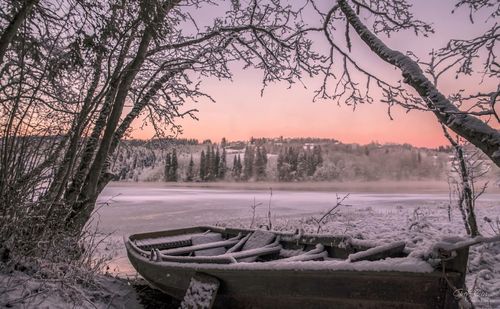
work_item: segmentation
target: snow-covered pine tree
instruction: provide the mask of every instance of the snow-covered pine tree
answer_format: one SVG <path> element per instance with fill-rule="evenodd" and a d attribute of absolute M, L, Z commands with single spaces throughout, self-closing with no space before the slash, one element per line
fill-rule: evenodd
<path fill-rule="evenodd" d="M 266 146 L 262 146 L 261 149 L 262 156 L 265 163 L 267 165 L 268 160 L 267 155 L 267 151 L 265 147 Z"/>
<path fill-rule="evenodd" d="M 206 172 L 207 174 L 206 167 L 206 156 L 204 150 L 202 150 L 200 157 L 200 165 L 199 176 L 201 181 L 205 181 L 206 179 Z"/>
<path fill-rule="evenodd" d="M 165 162 L 164 175 L 164 181 L 168 182 L 169 181 L 171 166 L 171 161 L 172 163 L 171 157 L 171 153 L 167 153 L 166 156 Z"/>
<path fill-rule="evenodd" d="M 254 171 L 254 159 L 255 155 L 254 150 L 252 147 L 247 146 L 245 149 L 243 171 L 244 176 L 245 180 L 248 180 L 252 178 Z"/>
<path fill-rule="evenodd" d="M 284 161 L 284 156 L 282 151 L 281 149 L 278 155 L 277 162 L 277 167 L 278 179 L 279 181 L 283 181 L 284 179 L 284 171 L 283 167 Z"/>
<path fill-rule="evenodd" d="M 223 146 L 222 150 L 222 154 L 220 158 L 220 161 L 218 171 L 218 179 L 224 180 L 223 179 L 225 178 L 227 167 L 227 157 L 226 150 Z"/>
<path fill-rule="evenodd" d="M 243 166 L 241 161 L 241 157 L 238 153 L 237 161 L 238 173 L 240 179 L 243 171 Z"/>
<path fill-rule="evenodd" d="M 322 150 L 320 145 L 315 145 L 313 148 L 312 156 L 311 161 L 311 167 L 309 171 L 308 172 L 308 176 L 312 176 L 315 172 L 319 165 L 323 164 Z"/>
<path fill-rule="evenodd" d="M 297 168 L 296 179 L 302 180 L 308 173 L 308 157 L 310 157 L 307 152 L 303 151 L 299 154 L 298 159 Z"/>
<path fill-rule="evenodd" d="M 259 180 L 264 180 L 266 177 L 266 160 L 264 157 L 265 155 L 262 150 L 260 146 L 257 149 L 255 161 L 255 175 L 258 181 Z"/>
<path fill-rule="evenodd" d="M 169 181 L 176 182 L 178 179 L 177 171 L 178 169 L 178 162 L 176 149 L 174 147 L 171 157 L 171 161 L 169 175 Z"/>
<path fill-rule="evenodd" d="M 186 181 L 191 182 L 194 180 L 194 163 L 192 155 L 191 154 L 190 159 L 188 166 L 186 177 Z"/>
<path fill-rule="evenodd" d="M 215 180 L 219 178 L 220 174 L 219 170 L 220 166 L 220 154 L 218 146 L 217 148 L 214 156 L 213 163 L 213 175 L 212 180 Z"/>

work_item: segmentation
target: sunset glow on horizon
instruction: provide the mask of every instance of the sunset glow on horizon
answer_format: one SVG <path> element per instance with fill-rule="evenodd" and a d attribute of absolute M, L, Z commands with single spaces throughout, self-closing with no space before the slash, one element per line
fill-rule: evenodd
<path fill-rule="evenodd" d="M 412 111 L 407 113 L 396 106 L 391 113 L 393 120 L 389 118 L 386 106 L 381 103 L 374 103 L 370 105 L 359 105 L 355 109 L 326 101 L 312 102 L 312 91 L 294 91 L 282 86 L 282 90 L 260 96 L 257 82 L 254 91 L 242 88 L 240 83 L 220 82 L 225 93 L 215 95 L 216 103 L 206 101 L 190 104 L 188 108 L 195 108 L 199 110 L 197 114 L 199 121 L 189 118 L 178 120 L 178 124 L 182 125 L 183 133 L 179 138 L 194 138 L 200 141 L 208 139 L 218 143 L 224 136 L 228 141 L 248 140 L 252 137 L 306 137 L 333 138 L 345 143 L 367 144 L 372 142 L 387 143 L 407 143 L 421 147 L 435 147 L 448 144 L 434 116 L 431 112 Z M 141 129 L 137 128 L 133 135 L 134 138 L 145 139 L 152 137 L 153 133 L 151 125 Z"/>
<path fill-rule="evenodd" d="M 261 97 L 261 72 L 254 70 L 244 70 L 236 65 L 233 74 L 233 81 L 209 79 L 201 79 L 203 90 L 214 98 L 215 103 L 205 100 L 198 102 L 188 102 L 181 110 L 197 109 L 199 121 L 188 118 L 176 120 L 183 127 L 183 134 L 179 138 L 194 138 L 201 141 L 207 139 L 218 142 L 224 137 L 229 140 L 247 140 L 253 137 L 310 137 L 333 138 L 345 143 L 355 143 L 366 144 L 371 142 L 409 144 L 421 147 L 436 147 L 450 144 L 443 136 L 442 129 L 431 112 L 415 111 L 408 112 L 397 105 L 391 111 L 392 121 L 389 116 L 387 104 L 378 102 L 377 96 L 372 104 L 358 105 L 353 112 L 353 107 L 326 100 L 313 101 L 314 93 L 321 85 L 321 78 L 303 80 L 306 87 L 297 82 L 290 89 L 286 83 L 273 84 L 267 87 Z M 425 60 L 431 48 L 437 49 L 444 46 L 450 38 L 472 38 L 485 29 L 485 24 L 471 24 L 468 18 L 468 11 L 460 10 L 451 15 L 452 3 L 447 3 L 425 0 L 415 1 L 413 11 L 417 18 L 433 23 L 437 33 L 427 38 L 405 31 L 395 34 L 390 38 L 380 36 L 389 46 L 402 52 L 411 51 Z M 381 61 L 359 39 L 355 33 L 351 33 L 353 48 L 352 54 L 363 67 L 393 81 L 401 80 L 401 76 L 399 71 Z M 491 88 L 489 84 L 482 84 L 477 80 L 462 77 L 455 79 L 452 71 L 448 76 L 440 79 L 438 89 L 448 95 L 463 89 L 476 91 Z M 141 120 L 137 120 L 132 138 L 148 139 L 154 136 L 154 132 L 150 125 L 140 130 Z M 432 3 L 433 10 L 428 10 Z"/>

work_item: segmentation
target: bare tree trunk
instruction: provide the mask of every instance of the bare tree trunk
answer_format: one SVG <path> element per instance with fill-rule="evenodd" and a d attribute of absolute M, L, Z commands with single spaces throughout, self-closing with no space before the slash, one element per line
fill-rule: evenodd
<path fill-rule="evenodd" d="M 457 204 L 461 214 L 463 222 L 467 235 L 471 235 L 471 229 L 470 229 L 468 217 L 463 205 L 464 203 L 464 196 L 462 191 L 460 191 L 459 194 L 459 198 Z"/>
<path fill-rule="evenodd" d="M 81 195 L 83 199 L 91 198 L 96 194 L 98 181 L 100 177 L 102 169 L 107 158 L 110 148 L 114 133 L 118 125 L 130 87 L 134 79 L 141 67 L 145 59 L 148 47 L 153 37 L 151 29 L 146 28 L 135 58 L 130 64 L 126 66 L 124 70 L 125 74 L 121 79 L 109 118 L 108 118 L 100 146 L 97 152 L 92 165 L 87 176 Z"/>
<path fill-rule="evenodd" d="M 76 202 L 72 206 L 71 212 L 66 220 L 66 226 L 74 231 L 81 231 L 92 214 L 99 190 L 104 188 L 103 181 L 99 186 L 99 181 L 109 154 L 114 135 L 118 125 L 129 90 L 136 76 L 143 64 L 150 44 L 153 39 L 154 29 L 155 25 L 162 23 L 168 11 L 176 5 L 179 1 L 173 1 L 167 3 L 158 13 L 153 22 L 145 27 L 136 55 L 132 61 L 124 68 L 112 106 L 111 112 L 107 120 L 103 136 L 98 150 L 91 165 L 84 183 Z M 104 184 L 110 181 L 110 175 L 105 175 Z"/>
<path fill-rule="evenodd" d="M 85 179 L 85 181 L 76 201 L 72 206 L 71 212 L 66 220 L 66 226 L 75 231 L 81 231 L 90 217 L 94 208 L 95 202 L 97 200 L 98 190 L 104 188 L 104 186 L 99 186 L 99 180 L 108 156 L 115 131 L 118 125 L 130 87 L 145 60 L 149 45 L 153 38 L 154 29 L 153 24 L 149 24 L 144 30 L 138 49 L 134 58 L 124 69 L 111 107 L 111 111 L 105 125 L 104 134 L 96 154 Z M 163 21 L 167 10 L 163 10 L 155 21 Z M 106 182 L 109 182 L 110 177 Z"/>
<path fill-rule="evenodd" d="M 426 78 L 418 64 L 409 57 L 398 51 L 392 50 L 387 46 L 362 23 L 354 11 L 349 5 L 346 0 L 338 0 L 339 7 L 345 15 L 349 24 L 353 27 L 363 41 L 367 44 L 369 48 L 383 60 L 397 67 L 401 70 L 405 82 L 415 89 L 424 100 L 429 108 L 435 115 L 439 121 L 458 134 L 483 151 L 496 165 L 500 167 L 500 132 L 477 118 L 461 111 L 454 105 Z"/>
<path fill-rule="evenodd" d="M 113 139 L 110 146 L 108 154 L 113 154 L 121 139 L 134 120 L 138 117 L 141 112 L 151 99 L 166 82 L 176 74 L 183 69 L 176 69 L 165 74 L 159 79 L 155 82 L 140 101 L 136 103 L 132 109 L 118 127 L 113 135 Z M 113 179 L 113 175 L 108 171 L 109 167 L 109 163 L 107 159 L 101 171 L 101 176 L 97 184 L 97 189 L 96 194 L 99 195 L 106 185 Z"/>
<path fill-rule="evenodd" d="M 120 80 L 120 76 L 124 64 L 125 58 L 132 42 L 133 38 L 132 35 L 126 42 L 123 47 L 112 75 L 109 79 L 110 81 L 105 97 L 103 106 L 90 136 L 87 141 L 78 167 L 76 173 L 73 177 L 70 185 L 65 194 L 65 200 L 66 204 L 73 206 L 81 192 L 82 187 L 89 171 L 95 152 L 98 146 L 99 139 L 107 121 L 111 108 L 112 103 L 115 99 Z M 94 100 L 99 100 L 99 98 L 94 98 Z"/>
<path fill-rule="evenodd" d="M 481 235 L 478 230 L 475 214 L 474 207 L 474 198 L 472 190 L 470 186 L 469 177 L 469 173 L 466 164 L 462 147 L 461 148 L 458 144 L 456 148 L 458 158 L 460 165 L 460 170 L 461 178 L 463 186 L 463 200 L 465 203 L 465 209 L 467 216 L 467 223 L 470 230 L 470 235 L 473 237 Z"/>
<path fill-rule="evenodd" d="M 161 78 L 157 80 L 140 101 L 135 104 L 131 111 L 130 111 L 116 130 L 113 136 L 113 139 L 110 146 L 109 153 L 110 154 L 114 153 L 115 150 L 126 131 L 144 108 L 150 101 L 151 99 L 163 85 L 165 83 L 177 73 L 183 69 L 177 69 L 164 74 Z M 97 194 L 101 194 L 100 193 L 112 178 L 111 174 L 107 172 L 108 167 L 109 167 L 107 162 L 102 169 L 100 180 L 99 178 L 97 189 Z"/>
<path fill-rule="evenodd" d="M 80 163 L 77 170 L 65 195 L 65 200 L 68 205 L 73 205 L 76 201 L 86 178 L 90 166 L 96 149 L 98 145 L 99 139 L 106 122 L 111 109 L 111 103 L 116 93 L 116 88 L 113 81 L 109 89 L 104 103 L 92 132 L 85 145 Z"/>
<path fill-rule="evenodd" d="M 470 180 L 469 171 L 463 149 L 448 133 L 443 125 L 444 134 L 454 148 L 459 165 L 460 183 L 458 206 L 461 212 L 466 229 L 467 234 L 473 237 L 480 236 L 475 215 L 475 199 Z"/>
<path fill-rule="evenodd" d="M 38 0 L 26 0 L 20 9 L 9 24 L 5 29 L 0 38 L 0 64 L 3 64 L 3 59 L 8 48 L 18 30 L 21 25 L 26 19 L 35 5 L 38 3 Z"/>
<path fill-rule="evenodd" d="M 45 199 L 51 203 L 58 201 L 61 197 L 67 185 L 78 151 L 78 145 L 81 140 L 81 136 L 93 105 L 93 101 L 94 95 L 99 83 L 102 70 L 101 66 L 103 58 L 103 52 L 101 52 L 97 60 L 90 87 L 87 92 L 83 105 L 78 115 L 72 128 L 68 134 L 70 137 L 70 142 L 60 166 L 55 174 L 53 182 L 46 195 Z"/>

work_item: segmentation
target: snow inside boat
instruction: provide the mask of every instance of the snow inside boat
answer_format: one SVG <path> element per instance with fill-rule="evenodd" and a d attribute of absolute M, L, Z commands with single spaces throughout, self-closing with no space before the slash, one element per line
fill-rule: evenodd
<path fill-rule="evenodd" d="M 408 256 L 404 241 L 380 246 L 372 247 L 363 242 L 343 236 L 309 235 L 258 230 L 214 227 L 206 226 L 137 234 L 124 237 L 129 259 L 138 272 L 154 287 L 178 299 L 184 299 L 184 304 L 194 300 L 200 308 L 218 307 L 223 308 L 459 308 L 453 291 L 463 288 L 468 255 L 468 246 L 450 252 L 444 251 L 436 263 L 430 263 L 420 258 Z M 189 294 L 199 294 L 193 298 L 189 299 Z"/>

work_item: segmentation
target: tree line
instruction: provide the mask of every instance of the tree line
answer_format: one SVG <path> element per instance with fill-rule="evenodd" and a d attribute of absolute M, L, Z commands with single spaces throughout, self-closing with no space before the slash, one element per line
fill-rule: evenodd
<path fill-rule="evenodd" d="M 286 148 L 285 151 L 280 151 L 277 161 L 278 179 L 281 181 L 301 180 L 307 177 L 313 176 L 319 166 L 322 164 L 323 160 L 321 146 L 317 145 L 314 145 L 312 151 L 308 148 L 307 150 L 299 151 L 291 147 Z"/>
<path fill-rule="evenodd" d="M 449 147 L 441 147 L 434 149 L 420 148 L 405 144 L 401 145 L 391 144 L 384 145 L 373 143 L 367 145 L 347 144 L 332 142 L 315 145 L 311 143 L 283 143 L 276 141 L 269 141 L 264 144 L 244 142 L 226 142 L 223 148 L 222 144 L 188 145 L 157 145 L 124 142 L 111 163 L 113 173 L 117 176 L 113 180 L 124 181 L 184 181 L 190 182 L 221 181 L 350 181 L 403 180 L 446 179 L 452 151 Z M 498 169 L 493 168 L 490 174 L 493 178 Z M 177 169 L 175 173 L 168 172 L 173 166 Z M 202 150 L 204 159 L 200 159 Z M 176 177 L 169 177 L 165 175 L 171 175 Z"/>

